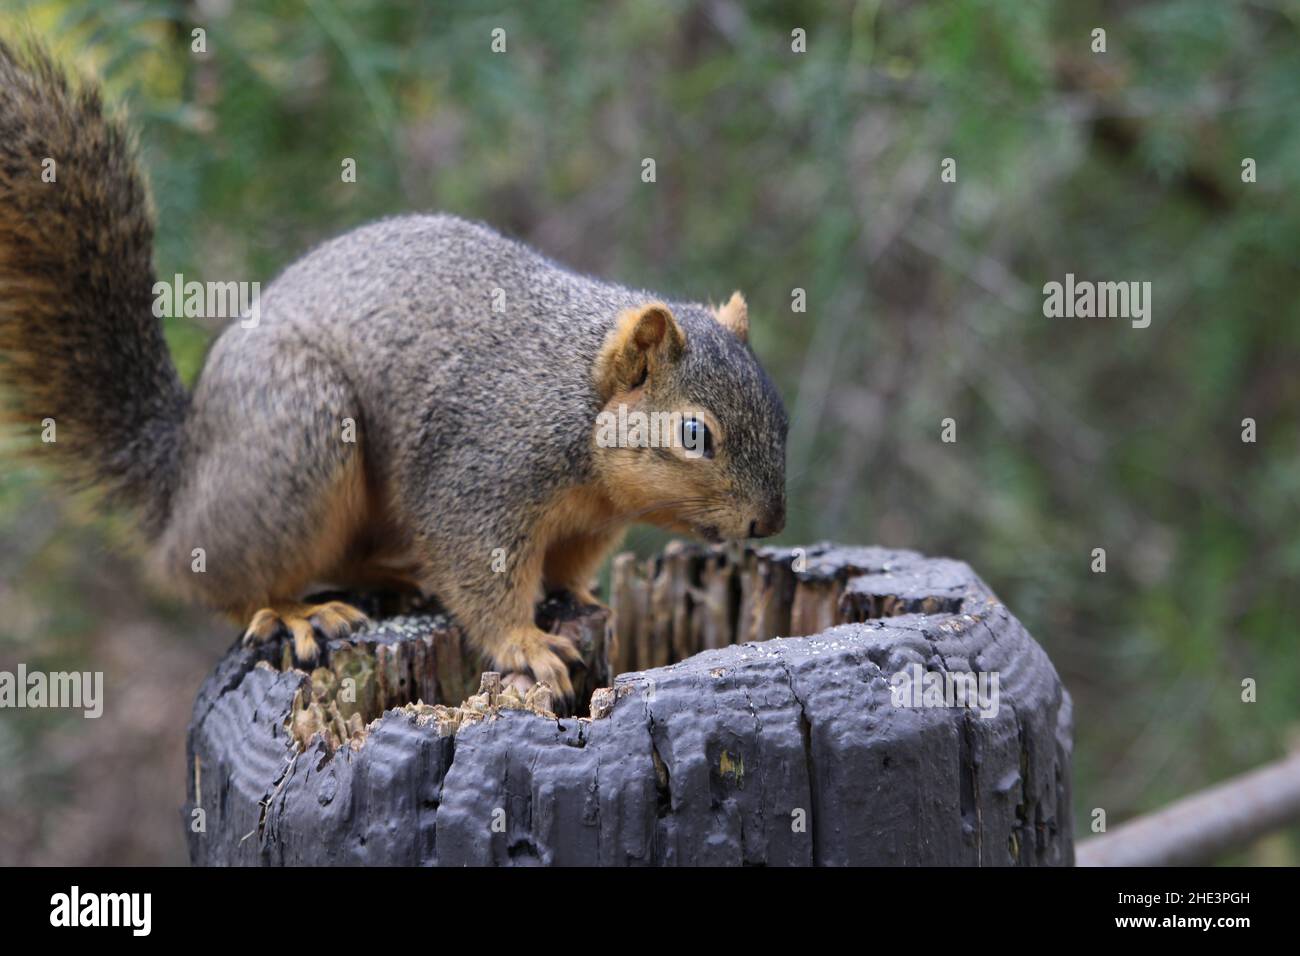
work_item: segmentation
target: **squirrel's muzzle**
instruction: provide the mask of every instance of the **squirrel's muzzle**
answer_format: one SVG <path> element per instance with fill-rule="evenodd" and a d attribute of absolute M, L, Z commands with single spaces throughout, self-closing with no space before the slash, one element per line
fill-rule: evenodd
<path fill-rule="evenodd" d="M 785 501 L 778 499 L 768 505 L 761 517 L 750 522 L 749 537 L 754 538 L 763 538 L 777 534 L 783 529 L 785 521 Z"/>

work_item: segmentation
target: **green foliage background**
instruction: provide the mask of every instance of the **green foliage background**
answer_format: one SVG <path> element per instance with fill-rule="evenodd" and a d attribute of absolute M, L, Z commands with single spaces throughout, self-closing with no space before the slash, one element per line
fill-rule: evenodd
<path fill-rule="evenodd" d="M 1300 3 L 1295 0 L 1141 2 L 740 2 L 733 0 L 499 4 L 373 0 L 135 0 L 19 0 L 0 29 L 31 28 L 86 72 L 98 72 L 138 125 L 159 213 L 159 275 L 266 281 L 310 245 L 377 216 L 434 207 L 485 220 L 581 270 L 701 300 L 747 293 L 757 348 L 781 384 L 792 414 L 789 523 L 782 542 L 832 538 L 906 547 L 968 560 L 1047 648 L 1076 700 L 1076 825 L 1084 834 L 1095 806 L 1114 822 L 1280 755 L 1300 737 L 1298 414 L 1300 410 L 1300 122 Z M 125 530 L 49 489 L 48 477 L 6 461 L 0 492 L 0 660 L 77 661 L 112 603 L 131 602 L 163 632 L 194 622 L 129 575 L 96 591 Z M 1043 318 L 1041 286 L 1070 272 L 1082 279 L 1152 281 L 1153 324 Z M 0 723 L 0 760 L 15 768 L 0 803 L 67 800 L 73 768 L 47 765 L 43 732 Z M 186 379 L 196 376 L 212 329 L 173 321 L 167 331 Z M 1296 862 L 1295 834 L 1252 847 L 1238 861 Z M 49 839 L 39 814 L 24 858 L 38 859 Z M 191 695 L 211 657 L 198 655 L 179 692 Z M 207 29 L 207 55 L 190 52 L 192 27 Z M 957 159 L 958 183 L 940 183 L 942 158 Z M 489 52 L 492 28 L 506 29 L 507 54 Z M 940 443 L 940 420 L 957 420 L 957 443 Z M 641 158 L 656 159 L 658 182 L 640 182 Z M 1107 549 L 1107 573 L 1089 571 L 1094 547 Z M 791 53 L 791 29 L 807 30 L 807 53 Z M 357 160 L 357 183 L 341 183 L 342 158 Z M 1258 703 L 1240 702 L 1245 677 L 1258 681 Z M 1241 182 L 1242 158 L 1257 161 L 1258 183 Z M 1244 417 L 1257 420 L 1258 443 L 1240 440 Z M 791 312 L 793 288 L 807 290 L 807 313 Z M 1107 30 L 1107 53 L 1090 50 L 1095 27 Z M 635 547 L 657 547 L 654 533 L 634 534 Z"/>

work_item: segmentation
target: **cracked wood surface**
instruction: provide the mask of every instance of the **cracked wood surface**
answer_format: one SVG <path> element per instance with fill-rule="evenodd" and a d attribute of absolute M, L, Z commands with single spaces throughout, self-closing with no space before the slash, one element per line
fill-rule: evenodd
<path fill-rule="evenodd" d="M 444 616 L 417 615 L 386 620 L 333 650 L 329 674 L 384 674 L 356 682 L 368 704 L 297 727 L 310 700 L 331 704 L 312 677 L 235 646 L 200 690 L 191 727 L 187 823 L 195 806 L 204 809 L 206 831 L 188 833 L 192 861 L 198 864 L 619 865 L 797 865 L 824 864 L 1068 865 L 1073 862 L 1070 802 L 1071 703 L 1045 653 L 965 564 L 898 551 L 820 545 L 801 550 L 674 547 L 649 562 L 619 556 L 611 583 L 616 638 L 607 650 L 591 608 L 556 625 L 584 629 L 591 673 L 600 673 L 606 650 L 616 676 L 611 690 L 595 692 L 588 717 L 560 718 L 489 681 L 477 695 L 476 667 L 440 645 L 460 638 Z M 889 680 L 915 665 L 928 674 L 997 673 L 1000 707 L 989 718 L 965 707 L 895 707 Z"/>

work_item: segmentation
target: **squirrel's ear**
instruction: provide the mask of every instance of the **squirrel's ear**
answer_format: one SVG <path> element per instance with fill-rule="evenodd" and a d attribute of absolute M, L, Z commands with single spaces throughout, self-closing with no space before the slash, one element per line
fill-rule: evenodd
<path fill-rule="evenodd" d="M 656 368 L 678 361 L 685 347 L 685 336 L 668 307 L 662 303 L 654 302 L 622 312 L 606 339 L 595 362 L 594 377 L 598 388 L 604 398 L 634 388 L 655 372 Z"/>
<path fill-rule="evenodd" d="M 748 327 L 747 304 L 739 291 L 735 291 L 725 305 L 718 307 L 715 311 L 716 318 L 723 326 L 739 338 L 742 342 L 746 342 L 748 338 Z"/>

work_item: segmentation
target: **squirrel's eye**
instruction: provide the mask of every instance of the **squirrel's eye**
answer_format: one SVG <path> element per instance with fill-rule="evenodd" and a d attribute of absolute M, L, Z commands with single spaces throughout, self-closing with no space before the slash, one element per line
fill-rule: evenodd
<path fill-rule="evenodd" d="M 714 446 L 712 434 L 706 425 L 697 419 L 691 418 L 683 421 L 682 430 L 682 443 L 689 457 L 699 457 L 710 458 L 714 457 Z"/>

